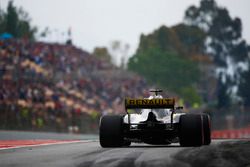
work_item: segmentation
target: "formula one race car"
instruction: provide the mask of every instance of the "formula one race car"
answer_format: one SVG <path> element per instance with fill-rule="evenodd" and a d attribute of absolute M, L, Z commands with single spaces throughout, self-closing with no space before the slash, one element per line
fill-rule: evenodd
<path fill-rule="evenodd" d="M 160 94 L 157 94 L 163 90 L 152 90 L 150 91 L 156 93 L 148 98 L 140 99 L 125 98 L 125 103 L 126 115 L 104 115 L 100 120 L 100 126 L 99 133 L 100 145 L 103 147 L 116 147 L 129 146 L 133 142 L 143 142 L 148 144 L 161 145 L 175 143 L 179 142 L 181 146 L 195 146 L 208 145 L 211 143 L 210 118 L 207 114 L 191 114 L 179 111 L 184 107 L 175 107 L 175 98 L 163 98 Z"/>

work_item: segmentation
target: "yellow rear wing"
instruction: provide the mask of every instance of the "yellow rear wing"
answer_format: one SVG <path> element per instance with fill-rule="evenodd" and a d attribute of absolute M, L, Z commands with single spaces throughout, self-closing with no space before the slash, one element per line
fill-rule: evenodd
<path fill-rule="evenodd" d="M 130 98 L 126 98 L 125 101 L 125 108 L 128 109 L 146 109 L 161 108 L 165 108 L 174 109 L 175 104 L 175 100 L 174 98 L 170 98 L 154 99 L 140 99 Z"/>

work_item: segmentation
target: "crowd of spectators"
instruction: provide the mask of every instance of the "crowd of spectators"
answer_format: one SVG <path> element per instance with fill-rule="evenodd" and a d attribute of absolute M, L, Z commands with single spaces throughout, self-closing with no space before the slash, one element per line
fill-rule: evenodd
<path fill-rule="evenodd" d="M 146 96 L 147 92 L 147 85 L 143 78 L 135 74 L 124 71 L 114 66 L 108 62 L 71 45 L 50 44 L 25 40 L 10 39 L 0 41 L 0 128 L 5 129 L 49 130 L 50 131 L 66 131 L 70 127 L 75 126 L 82 132 L 96 129 L 97 125 L 98 117 L 103 114 L 112 113 L 120 113 L 124 112 L 123 102 L 125 97 L 135 97 Z"/>

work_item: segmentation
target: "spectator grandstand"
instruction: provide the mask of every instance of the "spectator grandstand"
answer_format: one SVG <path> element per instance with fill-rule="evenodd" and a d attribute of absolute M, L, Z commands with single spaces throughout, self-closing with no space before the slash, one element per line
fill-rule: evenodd
<path fill-rule="evenodd" d="M 81 132 L 86 132 L 95 130 L 98 124 L 96 122 L 101 114 L 112 113 L 119 113 L 124 112 L 123 107 L 123 98 L 127 96 L 132 97 L 139 97 L 146 94 L 148 89 L 145 80 L 139 76 L 122 70 L 105 61 L 98 58 L 71 45 L 50 44 L 39 42 L 33 42 L 26 40 L 9 39 L 0 41 L 0 123 L 0 129 L 7 129 L 45 130 L 54 131 L 65 131 L 72 126 L 77 126 Z"/>

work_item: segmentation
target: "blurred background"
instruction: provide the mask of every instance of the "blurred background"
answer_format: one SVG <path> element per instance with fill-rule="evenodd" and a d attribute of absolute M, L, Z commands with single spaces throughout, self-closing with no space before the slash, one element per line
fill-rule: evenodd
<path fill-rule="evenodd" d="M 186 112 L 204 112 L 210 114 L 212 121 L 212 137 L 217 138 L 246 138 L 250 136 L 250 30 L 250 20 L 248 19 L 250 2 L 246 0 L 188 0 L 184 2 L 180 0 L 174 2 L 167 0 L 148 1 L 138 0 L 119 1 L 113 0 L 100 1 L 96 0 L 51 1 L 47 0 L 40 1 L 24 0 L 13 1 L 1 0 L 0 5 L 0 130 L 44 131 L 53 132 L 82 133 L 97 133 L 100 116 L 107 113 L 125 114 L 123 101 L 125 97 L 146 97 L 150 88 L 160 88 L 164 90 L 166 96 L 172 96 L 176 98 L 179 105 L 183 105 Z"/>

